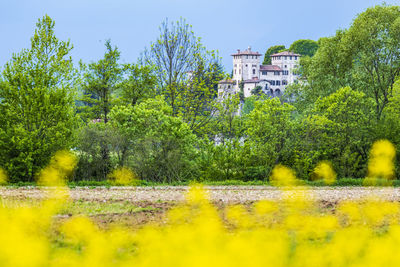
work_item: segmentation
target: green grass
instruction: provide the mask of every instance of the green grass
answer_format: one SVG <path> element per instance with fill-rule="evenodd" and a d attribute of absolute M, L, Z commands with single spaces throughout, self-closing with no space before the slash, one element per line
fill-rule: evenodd
<path fill-rule="evenodd" d="M 144 211 L 155 210 L 155 208 L 150 206 L 148 207 L 139 207 L 128 201 L 120 201 L 116 202 L 106 201 L 94 201 L 78 200 L 74 201 L 70 200 L 65 203 L 57 213 L 59 215 L 83 215 L 87 216 L 104 215 L 111 214 L 116 215 L 121 214 L 134 213 Z M 31 199 L 28 198 L 24 199 L 0 199 L 0 206 L 10 208 L 33 207 L 38 207 L 43 204 L 41 200 L 37 199 Z"/>
<path fill-rule="evenodd" d="M 256 180 L 252 181 L 230 180 L 226 180 L 222 181 L 187 181 L 167 183 L 165 182 L 161 182 L 141 181 L 138 183 L 131 184 L 131 186 L 186 186 L 190 185 L 194 183 L 200 183 L 205 185 L 214 186 L 227 186 L 231 185 L 236 186 L 240 186 L 271 185 L 266 181 Z M 81 181 L 77 181 L 69 182 L 68 185 L 70 188 L 79 187 L 87 187 L 91 188 L 100 187 L 105 187 L 118 186 L 111 183 L 107 181 L 102 181 L 85 180 Z M 364 179 L 356 178 L 341 178 L 331 185 L 329 186 L 374 186 L 370 184 L 363 184 Z M 316 187 L 327 186 L 323 181 L 314 181 L 300 180 L 300 185 L 304 185 Z M 33 182 L 19 182 L 17 183 L 7 184 L 7 186 L 14 187 L 24 187 L 31 186 L 35 187 L 37 185 Z M 378 180 L 376 185 L 381 186 L 389 186 L 385 180 Z M 399 187 L 400 185 L 400 180 L 393 180 L 390 186 Z"/>
<path fill-rule="evenodd" d="M 61 215 L 81 215 L 92 216 L 102 214 L 100 215 L 109 214 L 118 214 L 133 213 L 148 210 L 153 210 L 153 208 L 149 207 L 144 208 L 138 207 L 127 201 L 115 202 L 111 202 L 87 201 L 79 200 L 77 201 L 70 201 L 65 204 L 62 208 L 59 213 Z"/>

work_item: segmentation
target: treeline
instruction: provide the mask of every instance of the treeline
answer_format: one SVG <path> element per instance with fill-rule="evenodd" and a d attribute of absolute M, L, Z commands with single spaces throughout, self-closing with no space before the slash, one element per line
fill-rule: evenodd
<path fill-rule="evenodd" d="M 337 31 L 336 35 L 313 42 L 302 40 L 294 43 L 291 49 L 309 51 L 308 55 L 302 57 L 299 69 L 303 81 L 288 87 L 283 97 L 271 99 L 259 92 L 241 102 L 239 94 L 221 101 L 217 100 L 217 83 L 226 77 L 217 53 L 206 49 L 184 20 L 172 23 L 165 21 L 160 28 L 160 35 L 143 53 L 136 63 L 120 64 L 120 50 L 109 41 L 105 42 L 105 53 L 102 59 L 88 64 L 80 63 L 77 69 L 69 55 L 73 45 L 66 41 L 59 41 L 54 34 L 54 22 L 48 15 L 39 20 L 30 48 L 13 55 L 2 71 L 0 86 L 0 166 L 5 169 L 12 181 L 33 181 L 55 152 L 63 149 L 73 151 L 78 157 L 78 166 L 72 180 L 105 180 L 110 172 L 119 167 L 129 167 L 142 180 L 164 182 L 195 180 L 267 180 L 274 165 L 280 164 L 289 166 L 303 179 L 312 178 L 313 169 L 321 161 L 331 162 L 339 177 L 366 177 L 370 145 L 378 139 L 388 139 L 398 147 L 400 143 L 400 79 L 397 83 L 400 67 L 400 7 L 383 5 L 367 9 L 355 19 L 349 29 Z"/>

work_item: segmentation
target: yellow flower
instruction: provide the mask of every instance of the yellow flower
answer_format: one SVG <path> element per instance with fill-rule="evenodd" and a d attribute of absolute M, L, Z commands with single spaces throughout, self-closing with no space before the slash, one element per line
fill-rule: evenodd
<path fill-rule="evenodd" d="M 395 157 L 395 148 L 392 143 L 386 140 L 379 140 L 374 143 L 371 150 L 368 168 L 368 178 L 394 179 L 394 165 L 393 161 Z"/>
<path fill-rule="evenodd" d="M 115 169 L 109 176 L 109 181 L 118 185 L 125 185 L 134 184 L 138 183 L 139 180 L 136 175 L 133 171 L 126 167 L 122 167 Z"/>
<path fill-rule="evenodd" d="M 271 184 L 272 184 L 276 186 L 293 186 L 297 184 L 296 176 L 295 175 L 293 171 L 289 168 L 285 166 L 281 165 L 276 165 L 272 171 L 272 174 L 270 178 Z"/>
<path fill-rule="evenodd" d="M 318 164 L 315 169 L 314 172 L 313 178 L 318 180 L 319 179 L 325 180 L 324 181 L 325 183 L 329 185 L 334 184 L 336 180 L 336 174 L 331 165 L 330 162 L 324 161 Z"/>

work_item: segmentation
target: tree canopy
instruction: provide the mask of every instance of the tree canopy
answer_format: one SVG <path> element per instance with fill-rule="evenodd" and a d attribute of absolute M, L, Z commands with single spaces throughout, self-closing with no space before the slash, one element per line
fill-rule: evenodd
<path fill-rule="evenodd" d="M 49 162 L 52 154 L 59 150 L 71 148 L 74 132 L 77 125 L 74 101 L 77 72 L 73 66 L 72 60 L 69 54 L 72 49 L 72 44 L 68 41 L 59 41 L 54 33 L 55 23 L 47 14 L 37 22 L 35 32 L 31 40 L 30 49 L 24 49 L 20 53 L 14 54 L 12 58 L 5 66 L 2 75 L 3 79 L 0 90 L 0 165 L 4 167 L 13 181 L 33 181 L 38 171 Z"/>
<path fill-rule="evenodd" d="M 301 54 L 303 56 L 307 56 L 311 57 L 314 56 L 314 55 L 318 49 L 318 44 L 316 41 L 307 39 L 301 39 L 292 43 L 289 49 L 291 51 L 295 53 Z"/>

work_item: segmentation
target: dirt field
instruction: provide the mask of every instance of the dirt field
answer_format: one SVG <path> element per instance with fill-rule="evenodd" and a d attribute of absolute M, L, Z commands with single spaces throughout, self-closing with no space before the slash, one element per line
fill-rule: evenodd
<path fill-rule="evenodd" d="M 164 186 L 160 187 L 132 187 L 90 188 L 82 187 L 70 189 L 70 200 L 60 212 L 56 219 L 60 222 L 72 216 L 79 215 L 89 216 L 93 220 L 102 228 L 107 228 L 117 224 L 132 227 L 140 227 L 148 223 L 163 223 L 166 219 L 166 212 L 171 208 L 184 202 L 188 187 L 182 186 Z M 393 201 L 400 201 L 400 188 L 348 187 L 327 187 L 299 188 L 282 190 L 275 187 L 257 186 L 208 186 L 207 189 L 211 202 L 222 212 L 227 205 L 242 204 L 250 209 L 254 202 L 261 200 L 274 200 L 278 201 L 285 195 L 291 197 L 300 193 L 317 202 L 319 207 L 325 212 L 334 212 L 337 203 L 346 200 L 361 200 L 371 198 L 376 198 Z M 23 203 L 33 205 L 48 196 L 46 188 L 37 188 L 23 187 L 19 188 L 4 187 L 0 189 L 0 196 L 4 205 L 19 205 Z"/>
<path fill-rule="evenodd" d="M 373 197 L 378 197 L 385 200 L 400 201 L 400 188 L 380 187 L 326 187 L 298 188 L 282 190 L 276 187 L 264 186 L 205 186 L 210 196 L 211 201 L 215 202 L 232 203 L 240 203 L 265 199 L 272 200 L 279 200 L 283 194 L 289 195 L 306 190 L 306 195 L 311 199 L 319 201 L 331 201 L 356 200 Z M 145 201 L 150 202 L 177 202 L 184 201 L 188 186 L 158 186 L 156 187 L 112 187 L 108 188 L 100 187 L 93 188 L 85 187 L 79 187 L 70 189 L 70 197 L 74 200 L 99 201 L 120 201 L 141 202 Z M 0 197 L 4 198 L 31 199 L 41 199 L 47 196 L 45 188 L 19 187 L 21 188 L 4 187 L 0 187 Z"/>

